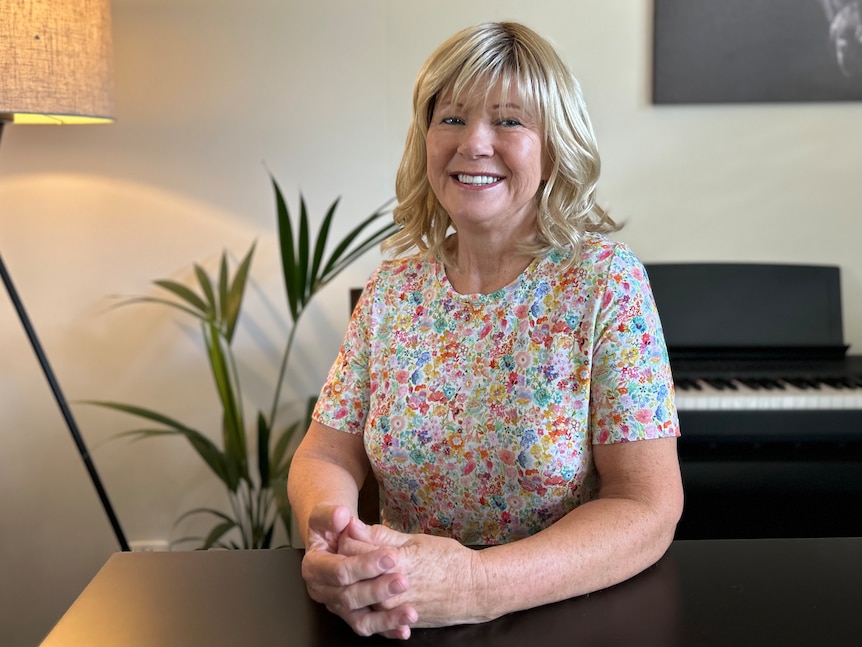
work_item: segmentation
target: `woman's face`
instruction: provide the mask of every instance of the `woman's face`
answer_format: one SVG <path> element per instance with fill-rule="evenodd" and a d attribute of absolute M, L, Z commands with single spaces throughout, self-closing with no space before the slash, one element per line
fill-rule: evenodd
<path fill-rule="evenodd" d="M 536 206 L 535 197 L 541 181 L 547 178 L 547 157 L 543 150 L 538 117 L 527 112 L 524 101 L 513 91 L 505 98 L 499 85 L 486 92 L 476 92 L 461 96 L 457 102 L 452 101 L 451 94 L 444 94 L 435 105 L 426 138 L 428 179 L 437 198 L 460 232 L 471 230 L 477 233 L 492 231 L 524 232 L 531 235 L 535 230 Z"/>

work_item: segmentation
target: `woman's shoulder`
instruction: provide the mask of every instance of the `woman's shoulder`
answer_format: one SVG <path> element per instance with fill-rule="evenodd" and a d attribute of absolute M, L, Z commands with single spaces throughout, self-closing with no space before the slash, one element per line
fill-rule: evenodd
<path fill-rule="evenodd" d="M 379 264 L 375 273 L 382 276 L 390 277 L 424 275 L 434 271 L 434 260 L 418 254 L 391 259 L 383 259 Z"/>
<path fill-rule="evenodd" d="M 582 237 L 577 251 L 562 252 L 556 250 L 550 253 L 548 258 L 552 264 L 567 264 L 570 272 L 579 275 L 604 275 L 612 271 L 629 270 L 634 269 L 639 273 L 644 270 L 641 262 L 626 243 L 610 239 L 601 233 L 587 232 Z M 571 254 L 576 254 L 577 258 L 572 262 Z"/>
<path fill-rule="evenodd" d="M 396 288 L 400 290 L 415 288 L 422 284 L 435 275 L 436 267 L 434 260 L 415 253 L 414 255 L 392 259 L 383 259 L 379 264 L 371 277 L 369 284 L 375 285 L 377 289 L 383 288 L 387 289 Z"/>
<path fill-rule="evenodd" d="M 646 270 L 642 262 L 626 243 L 612 240 L 601 234 L 590 233 L 585 236 L 582 242 L 581 256 L 578 263 L 582 273 L 593 277 L 594 284 L 604 292 L 641 292 L 648 283 Z"/>
<path fill-rule="evenodd" d="M 602 234 L 589 232 L 584 234 L 581 245 L 580 263 L 595 264 L 605 262 L 611 262 L 616 258 L 628 264 L 639 264 L 640 262 L 627 244 L 619 241 L 613 240 Z"/>

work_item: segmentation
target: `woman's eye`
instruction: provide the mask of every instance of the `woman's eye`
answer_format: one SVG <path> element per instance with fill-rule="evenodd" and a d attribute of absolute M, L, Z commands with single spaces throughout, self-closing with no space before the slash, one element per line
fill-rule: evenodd
<path fill-rule="evenodd" d="M 446 117 L 441 120 L 441 124 L 452 125 L 459 125 L 464 123 L 460 118 L 456 117 Z"/>
<path fill-rule="evenodd" d="M 509 118 L 500 120 L 500 124 L 505 127 L 516 127 L 522 125 L 520 121 L 516 119 Z"/>

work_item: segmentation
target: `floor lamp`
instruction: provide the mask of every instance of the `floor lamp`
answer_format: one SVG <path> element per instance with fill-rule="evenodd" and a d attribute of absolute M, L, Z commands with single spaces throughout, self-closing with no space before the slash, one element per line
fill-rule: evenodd
<path fill-rule="evenodd" d="M 112 54 L 110 0 L 0 0 L 0 137 L 6 124 L 71 124 L 104 123 L 113 121 Z M 122 550 L 128 552 L 129 546 L 94 464 L 1 255 L 0 276 L 27 335 Z"/>

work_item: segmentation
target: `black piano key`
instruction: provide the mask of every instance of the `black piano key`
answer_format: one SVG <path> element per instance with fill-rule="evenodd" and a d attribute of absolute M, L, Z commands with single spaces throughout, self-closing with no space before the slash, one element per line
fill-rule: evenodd
<path fill-rule="evenodd" d="M 731 388 L 731 383 L 727 380 L 720 378 L 707 378 L 703 380 L 708 384 L 714 388 L 718 390 L 723 390 Z"/>
<path fill-rule="evenodd" d="M 675 378 L 675 386 L 679 389 L 685 391 L 697 388 L 699 389 L 699 385 L 693 380 L 689 378 Z"/>
<path fill-rule="evenodd" d="M 761 390 L 761 385 L 758 379 L 752 378 L 738 378 L 738 381 L 744 385 L 754 390 Z"/>
<path fill-rule="evenodd" d="M 821 379 L 825 384 L 829 386 L 837 389 L 841 389 L 845 388 L 845 384 L 841 378 L 830 377 L 826 377 Z"/>

